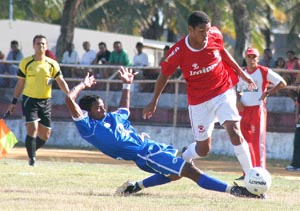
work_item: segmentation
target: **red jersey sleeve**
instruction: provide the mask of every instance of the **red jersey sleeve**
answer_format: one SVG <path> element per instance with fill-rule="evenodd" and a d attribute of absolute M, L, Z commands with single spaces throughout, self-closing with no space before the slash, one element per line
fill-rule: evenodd
<path fill-rule="evenodd" d="M 224 45 L 223 38 L 222 34 L 218 28 L 214 26 L 213 25 L 210 29 L 210 37 L 213 37 L 215 44 L 216 42 L 219 46 L 219 50 L 221 51 L 224 50 Z"/>
<path fill-rule="evenodd" d="M 167 76 L 169 76 L 173 74 L 180 64 L 181 56 L 181 47 L 182 49 L 181 43 L 184 42 L 184 39 L 182 39 L 170 48 L 167 54 L 166 60 L 161 63 L 161 65 L 162 73 Z"/>

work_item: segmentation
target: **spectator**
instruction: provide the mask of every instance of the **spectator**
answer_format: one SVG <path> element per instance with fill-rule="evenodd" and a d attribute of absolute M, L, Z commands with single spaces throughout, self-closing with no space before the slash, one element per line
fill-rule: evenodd
<path fill-rule="evenodd" d="M 143 43 L 139 42 L 137 42 L 136 47 L 137 53 L 133 58 L 133 66 L 146 66 L 150 65 L 148 63 L 148 55 L 145 53 L 143 51 L 144 46 Z"/>
<path fill-rule="evenodd" d="M 285 69 L 286 67 L 286 63 L 283 57 L 278 57 L 276 61 L 275 62 L 275 68 L 280 69 Z"/>
<path fill-rule="evenodd" d="M 297 57 L 295 56 L 295 52 L 291 50 L 287 51 L 286 69 L 291 70 L 299 70 L 299 61 Z M 289 81 L 288 85 L 298 85 L 300 81 L 299 77 L 300 75 L 296 73 L 288 73 L 289 75 Z M 289 90 L 288 95 L 290 97 L 294 100 L 297 95 L 297 92 L 294 90 Z"/>
<path fill-rule="evenodd" d="M 143 43 L 139 42 L 137 42 L 136 45 L 136 49 L 137 53 L 133 58 L 133 66 L 140 67 L 147 66 L 149 65 L 148 60 L 148 55 L 145 53 L 143 51 L 144 46 Z M 136 76 L 136 79 L 142 79 L 143 77 L 144 72 L 146 72 L 149 70 L 144 70 L 136 69 L 135 67 L 134 71 L 138 73 Z M 135 91 L 140 91 L 141 84 L 135 83 L 132 88 L 131 90 L 134 92 Z"/>
<path fill-rule="evenodd" d="M 168 51 L 170 48 L 170 46 L 168 45 L 166 45 L 163 50 L 163 55 L 161 59 L 160 60 L 159 65 L 161 65 L 163 61 L 165 61 Z"/>
<path fill-rule="evenodd" d="M 263 57 L 259 62 L 260 65 L 265 66 L 271 68 L 275 68 L 276 64 L 276 63 L 273 57 L 273 53 L 272 53 L 271 49 L 267 48 L 265 49 L 264 50 Z"/>
<path fill-rule="evenodd" d="M 3 60 L 1 61 L 0 61 L 0 74 L 8 74 L 8 69 L 6 65 L 2 62 L 3 61 L 5 60 L 5 54 L 0 51 L 0 60 Z M 10 82 L 7 79 L 7 78 L 0 77 L 0 87 L 7 87 L 8 82 Z"/>
<path fill-rule="evenodd" d="M 62 62 L 60 63 L 65 64 L 78 64 L 80 60 L 77 51 L 74 50 L 74 44 L 72 43 L 68 43 L 67 45 L 67 49 L 63 54 Z"/>
<path fill-rule="evenodd" d="M 84 41 L 83 44 L 83 48 L 85 52 L 82 56 L 80 62 L 81 65 L 92 65 L 94 60 L 96 56 L 96 52 L 93 50 L 91 50 L 91 46 L 89 41 Z M 73 72 L 75 77 L 83 77 L 86 73 L 87 71 L 92 72 L 92 69 L 90 68 L 86 68 L 84 69 L 77 69 L 74 71 Z"/>
<path fill-rule="evenodd" d="M 286 68 L 289 70 L 298 70 L 299 68 L 299 61 L 297 57 L 295 56 L 295 52 L 291 50 L 289 50 L 288 52 L 287 50 L 287 55 Z"/>
<path fill-rule="evenodd" d="M 74 50 L 74 44 L 72 43 L 68 43 L 67 46 L 67 50 L 63 53 L 62 64 L 78 64 L 80 60 L 77 51 Z M 74 75 L 71 73 L 75 72 L 76 68 L 70 67 L 63 67 L 63 69 L 62 71 L 64 76 L 67 77 L 71 77 Z"/>
<path fill-rule="evenodd" d="M 19 44 L 18 41 L 14 40 L 10 42 L 10 45 L 11 49 L 7 56 L 6 60 L 9 61 L 21 61 L 19 60 L 23 59 L 23 55 L 19 48 Z M 13 75 L 16 76 L 17 74 L 18 69 L 18 65 L 16 64 L 9 64 L 8 67 L 9 75 Z M 16 85 L 17 79 L 18 78 L 12 79 L 13 78 L 9 79 L 9 87 L 14 87 Z"/>
<path fill-rule="evenodd" d="M 128 66 L 130 65 L 130 61 L 127 52 L 123 49 L 122 44 L 120 41 L 115 41 L 113 45 L 113 49 L 114 49 L 111 53 L 109 60 L 109 64 L 113 65 L 117 65 Z"/>
<path fill-rule="evenodd" d="M 294 136 L 293 151 L 292 161 L 290 165 L 286 166 L 286 170 L 289 171 L 300 171 L 300 117 L 299 113 L 300 95 L 300 90 L 298 89 L 297 97 L 296 102 L 296 114 L 295 119 L 296 127 Z"/>
<path fill-rule="evenodd" d="M 282 77 L 267 67 L 258 64 L 259 54 L 258 50 L 254 48 L 248 48 L 245 53 L 245 57 L 247 65 L 244 70 L 256 83 L 257 88 L 252 90 L 248 90 L 248 83 L 240 79 L 237 85 L 237 107 L 241 115 L 240 125 L 242 134 L 248 143 L 253 167 L 261 167 L 266 168 L 266 133 L 267 115 L 266 98 L 270 95 L 275 94 L 279 90 L 285 87 L 286 83 Z M 269 83 L 273 84 L 272 88 L 268 89 Z M 238 179 L 244 179 L 244 174 L 243 176 Z"/>
<path fill-rule="evenodd" d="M 90 42 L 86 41 L 84 42 L 83 43 L 83 48 L 85 51 L 85 52 L 82 56 L 80 62 L 80 64 L 85 65 L 91 65 L 93 62 L 96 56 L 96 52 L 93 50 L 91 50 L 91 47 Z"/>
<path fill-rule="evenodd" d="M 96 56 L 93 62 L 93 64 L 97 64 L 108 65 L 109 60 L 111 53 L 107 48 L 107 47 L 106 43 L 102 42 L 101 41 L 98 45 L 99 51 Z M 100 67 L 99 70 L 96 71 L 95 76 L 99 78 L 107 78 L 111 75 L 112 71 L 110 68 L 106 68 Z M 101 89 L 105 88 L 104 85 L 105 84 L 97 84 L 98 88 Z"/>
<path fill-rule="evenodd" d="M 93 64 L 106 64 L 104 65 L 108 64 L 110 55 L 111 53 L 107 48 L 106 43 L 102 42 L 101 41 L 98 45 L 99 49 L 99 51 L 96 56 L 93 62 Z"/>
<path fill-rule="evenodd" d="M 46 56 L 52 59 L 57 61 L 57 59 L 55 55 L 51 50 L 47 49 L 45 53 Z"/>
<path fill-rule="evenodd" d="M 276 61 L 275 62 L 275 68 L 278 69 L 286 69 L 286 63 L 283 57 L 278 57 Z M 287 83 L 288 84 L 290 84 L 290 74 L 286 73 L 281 73 L 281 75 Z"/>

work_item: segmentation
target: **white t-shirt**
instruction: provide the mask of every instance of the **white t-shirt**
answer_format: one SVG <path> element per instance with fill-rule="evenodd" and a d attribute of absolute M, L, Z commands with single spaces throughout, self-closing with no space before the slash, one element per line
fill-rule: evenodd
<path fill-rule="evenodd" d="M 87 65 L 91 65 L 96 56 L 96 52 L 93 50 L 89 50 L 89 51 L 83 54 L 81 59 L 80 64 Z"/>
<path fill-rule="evenodd" d="M 77 52 L 76 51 L 72 51 L 70 55 L 68 51 L 65 51 L 63 55 L 62 62 L 64 64 L 78 64 L 79 62 L 79 56 Z"/>
<path fill-rule="evenodd" d="M 140 54 L 136 54 L 133 59 L 133 66 L 148 66 L 148 55 L 146 53 L 142 53 Z"/>

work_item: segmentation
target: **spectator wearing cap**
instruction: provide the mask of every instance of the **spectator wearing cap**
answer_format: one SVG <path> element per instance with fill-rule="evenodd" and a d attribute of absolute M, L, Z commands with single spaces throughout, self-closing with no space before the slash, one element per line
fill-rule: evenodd
<path fill-rule="evenodd" d="M 253 167 L 266 167 L 266 131 L 267 115 L 266 100 L 268 96 L 274 94 L 279 90 L 285 87 L 286 83 L 283 78 L 268 67 L 264 66 L 258 64 L 259 58 L 259 53 L 257 49 L 253 48 L 248 48 L 245 53 L 246 66 L 244 69 L 245 73 L 249 75 L 255 81 L 257 88 L 252 90 L 248 90 L 248 84 L 241 79 L 237 85 L 237 107 L 241 116 L 241 120 L 240 124 L 242 133 L 249 145 L 252 163 Z M 269 83 L 274 85 L 268 89 Z"/>

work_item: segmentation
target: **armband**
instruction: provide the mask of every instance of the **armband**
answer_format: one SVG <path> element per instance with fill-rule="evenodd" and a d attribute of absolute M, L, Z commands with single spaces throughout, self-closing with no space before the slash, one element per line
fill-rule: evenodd
<path fill-rule="evenodd" d="M 122 89 L 125 89 L 130 90 L 131 84 L 123 83 L 123 85 Z"/>
<path fill-rule="evenodd" d="M 12 104 L 16 105 L 17 103 L 18 98 L 17 100 L 17 98 L 13 98 L 12 103 Z"/>

